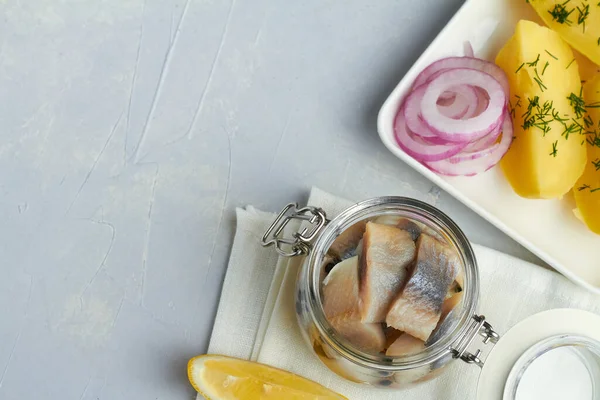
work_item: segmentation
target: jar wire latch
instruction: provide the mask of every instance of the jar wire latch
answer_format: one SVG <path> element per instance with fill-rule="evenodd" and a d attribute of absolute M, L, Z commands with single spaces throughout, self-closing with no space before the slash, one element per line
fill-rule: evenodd
<path fill-rule="evenodd" d="M 312 242 L 319 234 L 328 222 L 325 212 L 320 208 L 309 206 L 298 208 L 298 203 L 290 203 L 284 207 L 262 237 L 261 243 L 263 247 L 275 245 L 277 253 L 285 257 L 292 257 L 308 253 Z M 284 237 L 283 232 L 286 226 L 293 220 L 298 220 L 305 221 L 309 224 L 300 231 L 292 233 L 292 237 Z"/>
<path fill-rule="evenodd" d="M 484 364 L 480 357 L 482 353 L 482 349 L 477 349 L 474 353 L 469 351 L 468 350 L 478 335 L 483 337 L 482 342 L 486 345 L 489 343 L 496 344 L 501 337 L 495 332 L 490 324 L 485 320 L 485 316 L 481 315 L 474 315 L 470 326 L 466 333 L 457 344 L 456 348 L 452 348 L 453 357 L 458 358 L 469 364 L 475 364 L 481 368 L 483 368 Z"/>

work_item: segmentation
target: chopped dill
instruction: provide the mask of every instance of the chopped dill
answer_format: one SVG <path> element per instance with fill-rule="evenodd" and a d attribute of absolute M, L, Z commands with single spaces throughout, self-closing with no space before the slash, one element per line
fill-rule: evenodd
<path fill-rule="evenodd" d="M 559 23 L 564 24 L 571 25 L 571 20 L 570 22 L 569 17 L 574 10 L 572 8 L 569 12 L 565 6 L 571 0 L 568 0 L 561 4 L 556 4 L 552 10 L 548 10 L 549 14 L 551 15 L 553 19 Z"/>
<path fill-rule="evenodd" d="M 546 53 L 556 60 L 558 60 L 558 58 L 551 53 L 549 51 L 545 50 Z"/>
<path fill-rule="evenodd" d="M 587 184 L 585 184 L 581 186 L 578 189 L 578 191 L 582 191 L 588 189 L 590 189 L 590 186 Z"/>
<path fill-rule="evenodd" d="M 547 67 L 549 66 L 549 62 L 546 62 L 543 68 L 541 75 L 543 76 Z"/>
<path fill-rule="evenodd" d="M 579 96 L 573 93 L 572 93 L 566 98 L 568 99 L 571 106 L 572 106 L 577 118 L 581 118 L 581 117 L 586 111 L 586 105 L 584 101 L 582 96 L 582 92 L 583 88 L 581 88 Z"/>
<path fill-rule="evenodd" d="M 589 15 L 589 5 L 586 4 L 584 7 L 582 3 L 582 7 L 581 9 L 578 5 L 576 8 L 578 12 L 578 19 L 577 24 L 583 26 L 583 32 L 585 32 L 585 22 Z"/>
<path fill-rule="evenodd" d="M 552 143 L 552 152 L 550 154 L 551 156 L 556 157 L 557 153 L 557 147 L 558 141 L 554 141 L 556 142 Z"/>
<path fill-rule="evenodd" d="M 525 64 L 526 63 L 522 63 L 515 72 L 516 73 L 518 73 L 522 68 Z"/>
<path fill-rule="evenodd" d="M 575 59 L 576 58 L 572 59 L 570 63 L 566 66 L 566 69 L 568 69 L 575 60 Z"/>
<path fill-rule="evenodd" d="M 574 133 L 580 134 L 584 133 L 584 129 L 582 125 L 574 119 L 571 119 L 572 123 L 568 125 L 564 123 L 563 124 L 565 128 L 563 132 L 562 131 L 561 136 L 565 136 L 565 140 L 568 140 L 570 134 L 576 134 Z"/>
<path fill-rule="evenodd" d="M 600 159 L 597 158 L 596 160 L 592 161 L 592 163 L 594 166 L 596 171 L 600 170 Z"/>
<path fill-rule="evenodd" d="M 540 54 L 538 54 L 536 59 L 535 60 L 531 62 L 527 62 L 526 64 L 530 67 L 536 67 L 540 59 Z"/>
<path fill-rule="evenodd" d="M 591 132 L 591 135 L 593 135 L 593 137 L 588 137 L 586 140 L 589 145 L 592 146 L 596 147 L 600 147 L 600 138 L 597 133 L 593 132 Z"/>
<path fill-rule="evenodd" d="M 539 78 L 535 77 L 534 76 L 534 81 L 537 83 L 540 88 L 540 89 L 543 93 L 546 88 L 547 90 L 547 88 Z"/>

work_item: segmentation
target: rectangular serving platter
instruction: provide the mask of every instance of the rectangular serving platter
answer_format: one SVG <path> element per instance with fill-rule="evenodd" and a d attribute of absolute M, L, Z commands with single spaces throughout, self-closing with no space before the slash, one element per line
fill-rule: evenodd
<path fill-rule="evenodd" d="M 523 0 L 467 0 L 455 15 L 411 68 L 384 103 L 378 115 L 378 131 L 383 144 L 396 156 L 527 248 L 559 272 L 581 286 L 600 294 L 600 236 L 589 231 L 583 223 L 576 218 L 573 212 L 575 205 L 571 194 L 562 199 L 548 200 L 534 200 L 522 198 L 515 194 L 498 166 L 482 174 L 472 177 L 448 177 L 437 175 L 403 152 L 396 143 L 394 136 L 393 122 L 399 106 L 409 91 L 416 76 L 432 62 L 447 56 L 463 56 L 464 41 L 470 41 L 477 57 L 492 61 L 500 49 L 513 33 L 517 22 L 522 18 L 543 24 L 532 8 Z M 582 70 L 589 71 L 596 68 L 578 54 L 577 58 Z"/>

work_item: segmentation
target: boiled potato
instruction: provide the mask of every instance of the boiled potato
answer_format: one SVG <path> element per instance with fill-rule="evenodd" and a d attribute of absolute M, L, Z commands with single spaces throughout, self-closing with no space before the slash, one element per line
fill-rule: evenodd
<path fill-rule="evenodd" d="M 586 141 L 588 161 L 583 174 L 579 179 L 573 189 L 575 199 L 578 209 L 578 213 L 590 230 L 600 235 L 600 75 L 584 85 L 584 96 L 587 106 L 586 125 L 588 132 Z"/>
<path fill-rule="evenodd" d="M 600 5 L 598 1 L 578 0 L 572 0 L 568 1 L 562 0 L 529 0 L 529 2 L 548 27 L 557 32 L 574 48 L 583 54 L 596 64 L 600 65 Z"/>
<path fill-rule="evenodd" d="M 586 160 L 585 137 L 581 93 L 581 84 L 577 63 L 570 48 L 556 32 L 530 21 L 518 21 L 514 35 L 497 54 L 496 63 L 506 72 L 510 86 L 509 106 L 514 125 L 514 139 L 510 149 L 501 161 L 501 167 L 516 193 L 523 197 L 548 199 L 561 197 L 569 191 L 583 172 Z"/>

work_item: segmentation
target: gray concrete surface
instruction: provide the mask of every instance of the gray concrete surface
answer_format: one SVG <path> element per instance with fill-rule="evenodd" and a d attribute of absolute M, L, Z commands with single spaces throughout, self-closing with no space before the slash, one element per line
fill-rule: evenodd
<path fill-rule="evenodd" d="M 195 396 L 184 374 L 187 359 L 206 350 L 234 231 L 234 208 L 248 204 L 273 212 L 290 200 L 305 200 L 312 185 L 355 200 L 382 194 L 406 195 L 430 201 L 452 215 L 475 242 L 536 262 L 531 254 L 388 153 L 376 136 L 376 114 L 387 95 L 460 5 L 462 0 L 301 1 L 139 0 L 2 0 L 0 10 L 0 399 L 190 399 Z"/>

